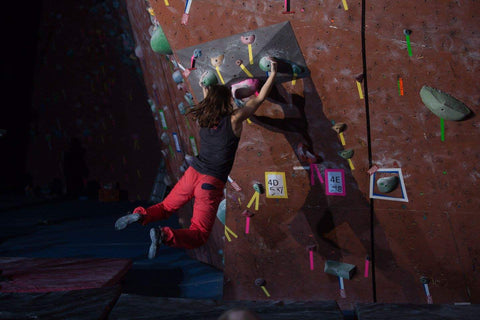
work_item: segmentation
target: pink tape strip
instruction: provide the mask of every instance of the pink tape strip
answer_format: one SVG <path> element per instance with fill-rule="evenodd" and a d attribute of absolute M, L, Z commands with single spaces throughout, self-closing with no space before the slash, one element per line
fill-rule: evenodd
<path fill-rule="evenodd" d="M 309 251 L 310 261 L 310 270 L 314 270 L 314 266 L 313 255 L 313 250 L 311 250 Z"/>
<path fill-rule="evenodd" d="M 248 234 L 249 234 L 250 222 L 250 217 L 246 217 L 246 228 L 245 233 Z"/>
<path fill-rule="evenodd" d="M 315 164 L 313 164 L 315 168 L 317 175 L 321 183 L 324 184 L 324 181 L 321 175 L 317 165 Z"/>
<path fill-rule="evenodd" d="M 191 61 L 191 69 L 193 69 L 195 64 L 195 58 L 192 54 Z"/>

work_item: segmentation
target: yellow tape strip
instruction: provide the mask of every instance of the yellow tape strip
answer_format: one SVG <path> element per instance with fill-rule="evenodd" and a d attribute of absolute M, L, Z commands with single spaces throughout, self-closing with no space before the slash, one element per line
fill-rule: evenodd
<path fill-rule="evenodd" d="M 231 242 L 231 239 L 229 235 L 228 234 L 227 230 L 225 228 L 225 235 L 228 241 Z"/>
<path fill-rule="evenodd" d="M 360 99 L 364 99 L 362 88 L 361 83 L 357 81 L 356 82 L 357 86 L 360 98 Z"/>
<path fill-rule="evenodd" d="M 224 84 L 225 84 L 224 80 L 220 72 L 219 66 L 216 66 L 216 70 L 223 85 Z"/>
<path fill-rule="evenodd" d="M 351 169 L 352 170 L 356 169 L 355 168 L 352 161 L 350 160 L 352 159 L 347 159 L 348 162 Z"/>
<path fill-rule="evenodd" d="M 295 73 L 293 74 L 292 85 L 295 85 L 296 84 L 297 74 Z"/>
<path fill-rule="evenodd" d="M 261 286 L 262 290 L 263 290 L 267 297 L 270 297 L 270 295 L 266 288 L 263 286 Z"/>
<path fill-rule="evenodd" d="M 225 225 L 225 228 L 227 232 L 231 234 L 236 238 L 238 238 L 238 235 L 232 231 L 229 227 Z"/>
<path fill-rule="evenodd" d="M 348 6 L 346 0 L 342 0 L 345 11 L 349 10 L 348 9 Z"/>
<path fill-rule="evenodd" d="M 252 124 L 252 121 L 248 118 L 247 117 L 247 122 L 248 124 Z"/>
<path fill-rule="evenodd" d="M 342 145 L 343 146 L 347 145 L 346 144 L 344 137 L 343 132 L 340 132 L 339 135 Z"/>
<path fill-rule="evenodd" d="M 169 6 L 169 1 L 168 0 L 164 0 L 166 6 Z"/>
<path fill-rule="evenodd" d="M 250 77 L 253 78 L 253 74 L 249 72 L 249 71 L 242 63 L 240 66 L 243 71 Z"/>
<path fill-rule="evenodd" d="M 249 61 L 250 65 L 253 65 L 254 63 L 253 59 L 252 48 L 251 44 L 248 44 L 249 57 Z"/>
<path fill-rule="evenodd" d="M 247 205 L 247 208 L 250 208 L 253 203 L 256 200 L 254 199 L 258 199 L 258 197 L 259 193 L 255 191 L 254 195 L 252 197 Z"/>

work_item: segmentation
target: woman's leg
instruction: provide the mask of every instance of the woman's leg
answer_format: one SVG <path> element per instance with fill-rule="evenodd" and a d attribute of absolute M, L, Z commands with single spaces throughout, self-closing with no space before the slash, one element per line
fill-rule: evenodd
<path fill-rule="evenodd" d="M 207 175 L 201 175 L 194 189 L 194 206 L 190 229 L 184 229 L 176 230 L 166 227 L 162 228 L 162 242 L 169 246 L 190 249 L 196 248 L 202 246 L 207 240 L 210 234 L 214 224 L 218 207 L 223 197 L 223 189 L 225 183 L 218 179 Z"/>
<path fill-rule="evenodd" d="M 142 207 L 137 208 L 133 211 L 142 214 L 142 224 L 145 225 L 151 222 L 164 219 L 168 219 L 171 215 L 191 199 L 194 195 L 194 189 L 198 179 L 199 179 L 199 173 L 191 167 L 189 167 L 182 177 L 177 183 L 164 200 L 161 202 L 145 209 Z"/>

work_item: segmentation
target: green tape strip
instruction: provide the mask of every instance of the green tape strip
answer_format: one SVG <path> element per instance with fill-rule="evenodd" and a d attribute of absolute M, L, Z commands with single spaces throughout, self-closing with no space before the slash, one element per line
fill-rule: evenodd
<path fill-rule="evenodd" d="M 196 145 L 195 138 L 192 136 L 189 137 L 193 153 L 194 153 L 194 156 L 198 156 L 198 150 Z"/>
<path fill-rule="evenodd" d="M 399 96 L 401 96 L 401 90 L 400 83 L 400 79 L 398 79 L 397 82 Z"/>
<path fill-rule="evenodd" d="M 169 145 L 169 148 L 171 156 L 174 157 L 174 156 L 173 147 L 172 149 L 171 145 Z"/>
<path fill-rule="evenodd" d="M 408 35 L 406 35 L 406 39 L 407 45 L 408 53 L 410 57 L 413 56 L 411 47 L 410 36 Z"/>
<path fill-rule="evenodd" d="M 444 119 L 441 118 L 441 123 L 440 121 L 441 129 L 441 141 L 445 141 L 445 132 Z"/>

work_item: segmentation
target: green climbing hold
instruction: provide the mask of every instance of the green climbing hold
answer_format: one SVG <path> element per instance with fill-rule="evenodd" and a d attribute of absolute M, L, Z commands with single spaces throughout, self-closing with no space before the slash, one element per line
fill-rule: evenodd
<path fill-rule="evenodd" d="M 292 64 L 292 69 L 293 73 L 297 75 L 302 73 L 303 72 L 302 68 L 295 64 Z"/>
<path fill-rule="evenodd" d="M 172 54 L 172 51 L 170 46 L 167 40 L 162 28 L 159 26 L 157 26 L 154 31 L 152 36 L 150 42 L 151 47 L 154 52 L 166 55 Z"/>
<path fill-rule="evenodd" d="M 203 73 L 200 80 L 203 86 L 207 87 L 209 86 L 218 84 L 218 79 L 216 75 L 213 71 L 209 70 L 207 70 L 207 71 Z"/>
<path fill-rule="evenodd" d="M 423 86 L 420 91 L 420 95 L 422 100 L 426 107 L 436 115 L 442 119 L 449 120 L 458 121 L 464 119 L 471 112 L 467 106 L 463 103 L 450 95 L 441 91 L 437 89 L 426 86 Z"/>
<path fill-rule="evenodd" d="M 271 70 L 270 61 L 270 57 L 264 56 L 266 57 L 262 57 L 259 62 L 259 66 L 261 70 L 267 72 Z"/>
<path fill-rule="evenodd" d="M 377 186 L 380 192 L 384 193 L 388 193 L 393 191 L 394 190 L 395 190 L 399 183 L 399 177 L 397 176 L 392 176 L 388 177 L 384 177 L 377 180 Z"/>
<path fill-rule="evenodd" d="M 344 150 L 338 152 L 338 153 L 341 157 L 345 159 L 349 159 L 353 157 L 354 151 L 353 149 L 346 149 Z"/>
<path fill-rule="evenodd" d="M 259 193 L 261 194 L 265 193 L 265 189 L 263 185 L 259 183 L 255 183 L 253 186 L 254 190 Z"/>

